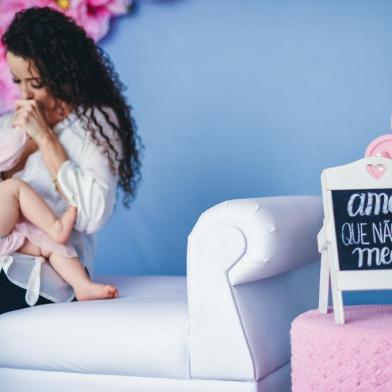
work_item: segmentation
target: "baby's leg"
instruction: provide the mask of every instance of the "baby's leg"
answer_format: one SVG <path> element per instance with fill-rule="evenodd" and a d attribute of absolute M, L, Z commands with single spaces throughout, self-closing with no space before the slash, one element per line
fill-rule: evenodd
<path fill-rule="evenodd" d="M 25 242 L 24 243 L 21 247 L 16 250 L 19 254 L 20 253 L 33 256 L 37 256 L 48 257 L 50 254 L 50 252 L 46 252 L 42 250 L 39 246 L 33 243 L 28 239 L 26 238 Z"/>
<path fill-rule="evenodd" d="M 10 178 L 0 183 L 0 235 L 6 235 L 13 229 L 19 217 L 20 213 L 29 221 L 40 228 L 53 239 L 58 242 L 63 243 L 68 239 L 76 220 L 76 207 L 70 206 L 59 220 L 42 197 L 31 187 L 24 181 L 14 178 Z"/>
<path fill-rule="evenodd" d="M 114 286 L 95 283 L 91 281 L 85 270 L 81 264 L 79 258 L 70 258 L 51 253 L 49 257 L 49 261 L 52 266 L 65 281 L 73 287 L 76 298 L 80 301 L 84 300 L 103 299 L 108 299 L 118 297 L 118 291 Z"/>
<path fill-rule="evenodd" d="M 34 256 L 41 256 L 48 260 L 52 266 L 65 281 L 73 287 L 76 298 L 80 301 L 85 300 L 102 299 L 118 297 L 118 291 L 114 286 L 95 283 L 91 282 L 91 281 L 85 270 L 82 266 L 78 258 L 69 258 L 56 255 L 39 247 L 27 239 L 26 240 L 23 246 L 17 250 L 17 252 Z"/>

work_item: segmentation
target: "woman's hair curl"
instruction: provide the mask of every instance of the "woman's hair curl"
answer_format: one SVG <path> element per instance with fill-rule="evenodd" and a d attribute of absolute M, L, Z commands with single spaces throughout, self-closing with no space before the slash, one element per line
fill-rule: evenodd
<path fill-rule="evenodd" d="M 136 132 L 136 126 L 131 114 L 132 107 L 128 104 L 122 92 L 126 89 L 120 80 L 108 55 L 88 36 L 83 28 L 76 24 L 74 20 L 63 13 L 50 7 L 33 7 L 18 11 L 2 37 L 2 42 L 7 50 L 16 55 L 33 62 L 38 71 L 43 84 L 57 102 L 62 101 L 71 106 L 78 117 L 86 123 L 86 128 L 98 146 L 102 146 L 109 161 L 112 173 L 116 173 L 112 154 L 118 163 L 119 186 L 124 190 L 123 205 L 128 208 L 131 200 L 135 197 L 136 187 L 141 177 L 140 170 L 140 152 L 143 147 L 142 142 Z M 113 129 L 116 137 L 120 139 L 122 148 L 121 156 L 103 130 L 96 118 L 94 109 L 96 107 Z M 118 121 L 114 121 L 104 108 L 109 108 L 113 110 Z M 105 140 L 104 146 L 98 140 L 96 132 L 101 140 Z"/>

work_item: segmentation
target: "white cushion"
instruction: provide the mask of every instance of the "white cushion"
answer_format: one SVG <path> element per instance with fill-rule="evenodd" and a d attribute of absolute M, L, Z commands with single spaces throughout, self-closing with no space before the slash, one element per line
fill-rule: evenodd
<path fill-rule="evenodd" d="M 73 302 L 42 305 L 6 313 L 0 315 L 0 367 L 103 374 L 156 377 L 189 378 L 188 363 L 188 319 L 186 295 L 186 278 L 182 276 L 100 276 L 96 281 L 114 284 L 118 288 L 120 297 L 116 299 Z"/>

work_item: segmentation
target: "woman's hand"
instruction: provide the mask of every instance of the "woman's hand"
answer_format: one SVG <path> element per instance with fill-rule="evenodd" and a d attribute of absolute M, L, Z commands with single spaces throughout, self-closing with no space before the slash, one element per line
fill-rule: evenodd
<path fill-rule="evenodd" d="M 52 136 L 54 134 L 53 132 L 47 123 L 47 119 L 44 111 L 39 103 L 33 99 L 20 99 L 16 101 L 16 110 L 13 119 L 12 123 L 12 127 L 18 126 L 24 130 L 36 143 L 39 146 L 48 136 Z"/>

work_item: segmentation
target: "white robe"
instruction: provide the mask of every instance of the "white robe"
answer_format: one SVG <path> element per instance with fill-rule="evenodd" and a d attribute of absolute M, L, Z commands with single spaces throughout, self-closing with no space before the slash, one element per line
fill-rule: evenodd
<path fill-rule="evenodd" d="M 85 124 L 77 118 L 76 113 L 72 112 L 62 121 L 53 128 L 69 159 L 63 163 L 57 174 L 58 186 L 70 202 L 77 206 L 77 220 L 71 235 L 70 240 L 91 277 L 94 278 L 93 257 L 95 253 L 95 232 L 104 226 L 111 216 L 115 203 L 118 175 L 112 175 L 107 157 L 100 147 L 96 146 L 92 138 L 85 130 Z M 19 286 L 26 289 L 26 302 L 31 306 L 35 305 L 40 295 L 54 302 L 61 302 L 72 301 L 74 294 L 73 290 L 42 257 L 35 257 L 15 252 L 11 254 L 0 256 L 0 272 L 3 270 L 10 281 Z M 50 174 L 44 163 L 39 149 L 28 157 L 24 167 L 21 171 L 14 173 L 13 177 L 23 179 L 36 191 L 42 196 L 57 216 L 61 215 L 65 210 L 67 203 L 54 187 Z M 121 143 L 118 138 L 114 139 L 114 133 L 112 128 L 99 111 L 95 110 L 95 115 L 97 120 L 121 157 Z M 8 132 L 12 131 L 11 122 L 14 111 L 5 114 L 0 117 L 0 138 Z M 112 122 L 119 125 L 113 109 L 105 108 Z M 117 171 L 118 162 L 114 160 Z"/>

